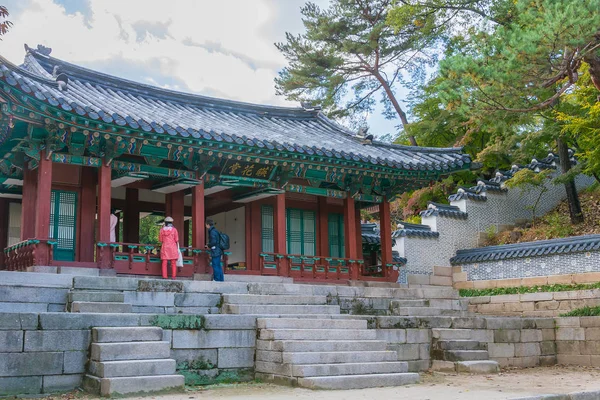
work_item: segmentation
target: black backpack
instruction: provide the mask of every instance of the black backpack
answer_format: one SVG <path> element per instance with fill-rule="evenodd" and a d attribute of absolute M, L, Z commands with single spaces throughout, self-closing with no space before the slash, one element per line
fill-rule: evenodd
<path fill-rule="evenodd" d="M 228 235 L 224 233 L 220 232 L 218 232 L 219 236 L 219 246 L 221 250 L 228 250 L 230 247 L 230 239 Z"/>

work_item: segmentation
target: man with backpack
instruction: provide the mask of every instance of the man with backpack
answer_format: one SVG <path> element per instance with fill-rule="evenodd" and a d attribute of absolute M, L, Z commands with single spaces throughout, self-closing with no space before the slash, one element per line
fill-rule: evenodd
<path fill-rule="evenodd" d="M 223 251 L 228 249 L 229 245 L 229 236 L 219 232 L 214 226 L 214 221 L 210 218 L 206 220 L 206 227 L 208 230 L 208 244 L 207 246 L 210 251 L 211 257 L 211 264 L 213 271 L 213 277 L 214 281 L 224 281 L 224 276 L 221 261 L 223 255 Z"/>

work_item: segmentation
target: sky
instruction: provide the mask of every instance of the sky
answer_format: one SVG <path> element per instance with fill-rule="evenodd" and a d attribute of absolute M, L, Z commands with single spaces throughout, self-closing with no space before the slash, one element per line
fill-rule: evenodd
<path fill-rule="evenodd" d="M 303 33 L 300 8 L 307 0 L 28 0 L 3 0 L 2 4 L 8 8 L 13 26 L 0 42 L 0 55 L 19 65 L 23 60 L 25 43 L 34 48 L 39 44 L 52 48 L 52 56 L 85 67 L 120 77 L 169 89 L 254 103 L 296 107 L 300 105 L 275 94 L 274 78 L 286 64 L 286 60 L 275 47 L 273 43 L 285 41 L 285 32 Z M 367 120 L 371 132 L 377 136 L 395 132 L 399 121 L 384 120 L 380 109 Z M 312 0 L 322 7 L 327 7 L 329 0 Z"/>

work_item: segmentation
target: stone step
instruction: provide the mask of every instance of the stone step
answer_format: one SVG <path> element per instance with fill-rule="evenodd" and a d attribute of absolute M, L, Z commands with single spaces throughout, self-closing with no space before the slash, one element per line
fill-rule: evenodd
<path fill-rule="evenodd" d="M 224 304 L 249 305 L 259 304 L 270 305 L 327 305 L 327 300 L 326 296 L 292 296 L 270 295 L 232 294 L 225 294 L 223 297 Z"/>
<path fill-rule="evenodd" d="M 288 364 L 323 364 L 371 362 L 398 361 L 398 357 L 396 351 L 366 351 L 326 352 L 287 352 L 267 351 L 257 350 L 256 355 L 256 360 L 268 362 L 272 362 Z M 391 371 L 394 372 L 402 372 L 400 371 Z"/>
<path fill-rule="evenodd" d="M 261 329 L 259 335 L 259 339 L 266 340 L 375 340 L 377 336 L 377 331 L 365 329 L 360 330 L 336 329 Z"/>
<path fill-rule="evenodd" d="M 465 314 L 463 311 L 457 310 L 452 310 L 440 308 L 426 307 L 401 307 L 393 309 L 393 314 L 400 316 L 461 316 Z"/>
<path fill-rule="evenodd" d="M 266 319 L 260 318 L 257 321 L 257 327 L 260 329 L 367 329 L 367 320 L 359 320 L 325 319 L 313 319 L 281 318 Z"/>
<path fill-rule="evenodd" d="M 100 291 L 74 291 L 68 293 L 68 302 L 100 302 L 123 303 L 124 301 L 124 293 L 120 292 Z"/>
<path fill-rule="evenodd" d="M 392 308 L 409 307 L 429 307 L 430 303 L 430 301 L 425 299 L 420 299 L 418 300 L 391 300 L 390 304 Z"/>
<path fill-rule="evenodd" d="M 432 328 L 432 336 L 434 339 L 449 340 L 471 340 L 471 330 L 467 329 L 460 329 L 438 328 Z"/>
<path fill-rule="evenodd" d="M 298 378 L 298 385 L 302 387 L 313 389 L 336 389 L 340 390 L 347 389 L 357 389 L 378 387 L 398 386 L 419 383 L 419 374 L 415 373 L 396 373 L 394 374 L 377 374 L 355 375 L 328 376 L 314 377 Z"/>
<path fill-rule="evenodd" d="M 172 359 L 150 359 L 148 360 L 138 360 L 108 361 L 103 362 L 91 361 L 89 364 L 88 371 L 91 375 L 102 378 L 140 376 L 163 375 L 173 375 L 176 371 L 176 361 Z"/>
<path fill-rule="evenodd" d="M 396 362 L 365 362 L 321 364 L 309 365 L 292 365 L 292 374 L 296 377 L 334 376 L 347 375 L 385 374 L 396 373 L 404 373 L 408 372 L 408 363 L 395 361 Z"/>
<path fill-rule="evenodd" d="M 283 340 L 277 340 L 273 341 L 269 340 L 257 340 L 257 350 L 292 352 L 334 352 L 338 351 L 342 352 L 349 351 L 353 352 L 372 351 L 381 351 L 386 350 L 388 344 L 384 341 L 374 340 Z"/>
<path fill-rule="evenodd" d="M 231 282 L 266 283 L 293 283 L 293 278 L 274 276 L 249 275 L 243 275 L 225 274 L 225 280 Z"/>
<path fill-rule="evenodd" d="M 78 313 L 132 313 L 132 305 L 130 304 L 111 302 L 81 302 L 78 301 L 71 303 L 71 312 Z"/>
<path fill-rule="evenodd" d="M 102 396 L 121 395 L 146 392 L 146 393 L 170 390 L 173 391 L 184 391 L 184 377 L 181 375 L 169 375 L 147 376 L 125 377 L 100 378 L 89 375 L 85 375 L 83 385 L 85 390 Z"/>
<path fill-rule="evenodd" d="M 297 314 L 340 314 L 340 307 L 332 305 L 251 305 L 225 304 L 223 307 L 224 313 L 229 314 L 269 314 L 274 315 Z"/>
<path fill-rule="evenodd" d="M 443 339 L 439 341 L 434 341 L 433 348 L 437 350 L 487 350 L 487 343 L 471 340 L 450 340 L 444 341 Z"/>
<path fill-rule="evenodd" d="M 119 343 L 128 342 L 161 341 L 163 333 L 162 328 L 156 327 L 99 327 L 95 328 L 92 328 L 92 341 L 96 343 Z"/>
<path fill-rule="evenodd" d="M 460 373 L 482 374 L 486 374 L 499 373 L 500 369 L 499 365 L 496 361 L 488 360 L 478 361 L 462 361 L 456 363 L 456 371 Z"/>
<path fill-rule="evenodd" d="M 115 343 L 92 343 L 91 348 L 91 355 L 90 357 L 92 361 L 111 361 L 132 360 L 155 359 L 166 359 L 170 358 L 170 342 L 164 341 L 157 341 L 155 342 L 137 342 Z"/>
<path fill-rule="evenodd" d="M 489 360 L 489 355 L 487 350 L 433 350 L 431 353 L 432 358 L 437 360 L 452 361 L 452 362 L 461 361 Z"/>

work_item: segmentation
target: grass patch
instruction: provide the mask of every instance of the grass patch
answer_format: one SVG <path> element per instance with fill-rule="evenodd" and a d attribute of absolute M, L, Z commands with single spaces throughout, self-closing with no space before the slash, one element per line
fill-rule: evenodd
<path fill-rule="evenodd" d="M 476 289 L 460 289 L 458 294 L 462 297 L 496 296 L 497 295 L 524 294 L 528 293 L 551 292 L 558 292 L 595 289 L 600 289 L 600 282 L 589 284 L 558 284 L 534 286 L 525 286 L 502 288 Z"/>
<path fill-rule="evenodd" d="M 596 316 L 600 316 L 600 306 L 591 307 L 587 306 L 581 308 L 575 309 L 567 313 L 562 314 L 559 316 L 564 317 L 581 317 Z"/>
<path fill-rule="evenodd" d="M 200 315 L 157 315 L 151 319 L 150 323 L 151 325 L 160 327 L 164 329 L 187 330 L 202 329 L 204 321 L 204 317 Z"/>

